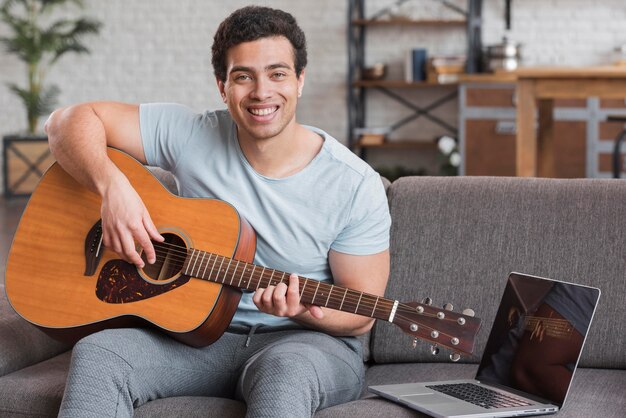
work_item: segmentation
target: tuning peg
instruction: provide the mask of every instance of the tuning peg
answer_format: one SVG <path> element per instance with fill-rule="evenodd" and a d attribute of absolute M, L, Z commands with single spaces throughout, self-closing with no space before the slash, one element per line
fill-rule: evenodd
<path fill-rule="evenodd" d="M 430 350 L 432 355 L 437 355 L 439 352 L 440 351 L 438 346 L 435 344 L 434 344 L 430 346 Z"/>
<path fill-rule="evenodd" d="M 414 338 L 412 342 L 412 348 L 415 349 L 417 345 L 418 339 L 419 338 Z"/>
<path fill-rule="evenodd" d="M 461 356 L 459 353 L 455 352 L 450 354 L 450 360 L 454 362 L 456 362 L 460 360 Z"/>
<path fill-rule="evenodd" d="M 453 305 L 451 303 L 447 303 L 443 305 L 444 310 L 452 311 L 453 309 Z"/>
<path fill-rule="evenodd" d="M 427 297 L 422 300 L 422 304 L 429 305 L 433 304 L 432 303 L 432 299 L 428 297 Z"/>
<path fill-rule="evenodd" d="M 463 309 L 462 313 L 467 316 L 473 317 L 475 316 L 475 312 L 472 309 L 468 308 L 464 310 Z"/>

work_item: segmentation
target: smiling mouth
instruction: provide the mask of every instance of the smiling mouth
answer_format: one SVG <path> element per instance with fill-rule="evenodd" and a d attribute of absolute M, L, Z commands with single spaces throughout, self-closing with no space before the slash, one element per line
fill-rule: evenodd
<path fill-rule="evenodd" d="M 260 108 L 248 108 L 248 112 L 256 116 L 266 116 L 276 112 L 278 110 L 278 106 L 275 107 L 265 108 L 258 109 Z"/>

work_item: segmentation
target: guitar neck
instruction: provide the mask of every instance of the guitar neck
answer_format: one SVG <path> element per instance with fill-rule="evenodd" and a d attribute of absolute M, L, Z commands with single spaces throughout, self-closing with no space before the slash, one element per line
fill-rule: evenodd
<path fill-rule="evenodd" d="M 288 284 L 289 273 L 263 267 L 215 254 L 193 249 L 185 259 L 182 272 L 186 275 L 250 291 L 277 285 L 281 283 Z M 392 320 L 397 302 L 386 298 L 361 292 L 311 279 L 300 277 L 300 299 L 302 303 L 326 307 L 332 309 L 385 320 Z"/>
<path fill-rule="evenodd" d="M 528 314 L 524 320 L 524 329 L 531 332 L 541 330 L 545 331 L 546 335 L 557 338 L 565 338 L 569 337 L 574 327 L 565 319 L 552 318 L 529 315 Z"/>

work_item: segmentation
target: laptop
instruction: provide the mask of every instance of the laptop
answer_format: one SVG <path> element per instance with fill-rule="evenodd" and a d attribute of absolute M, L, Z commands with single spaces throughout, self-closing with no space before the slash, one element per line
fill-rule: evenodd
<path fill-rule="evenodd" d="M 368 387 L 370 392 L 435 417 L 504 417 L 555 413 L 564 405 L 600 295 L 600 289 L 518 273 L 510 273 L 475 379 L 373 386 Z"/>

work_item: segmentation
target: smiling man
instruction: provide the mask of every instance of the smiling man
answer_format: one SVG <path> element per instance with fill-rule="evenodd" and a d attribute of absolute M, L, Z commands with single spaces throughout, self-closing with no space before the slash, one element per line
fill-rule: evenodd
<path fill-rule="evenodd" d="M 291 14 L 269 8 L 248 6 L 233 13 L 220 26 L 215 34 L 212 60 L 218 88 L 228 109 L 197 114 L 185 106 L 173 104 L 86 103 L 55 111 L 46 126 L 54 156 L 69 173 L 102 197 L 103 243 L 130 263 L 144 266 L 135 243 L 144 249 L 148 262 L 155 262 L 155 252 L 151 242 L 163 240 L 143 203 L 122 172 L 107 158 L 106 145 L 121 149 L 142 162 L 169 170 L 177 179 L 180 196 L 217 198 L 232 203 L 258 234 L 255 264 L 293 273 L 286 282 L 244 295 L 226 333 L 211 346 L 199 349 L 183 345 L 158 332 L 144 329 L 116 329 L 99 332 L 83 339 L 75 346 L 60 417 L 131 416 L 134 408 L 157 398 L 179 396 L 225 397 L 246 401 L 248 417 L 309 417 L 317 410 L 358 398 L 364 377 L 360 343 L 353 337 L 370 330 L 373 319 L 301 303 L 298 275 L 382 296 L 389 274 L 389 214 L 381 178 L 367 165 L 324 131 L 296 123 L 296 108 L 305 83 L 306 47 L 304 35 Z"/>

